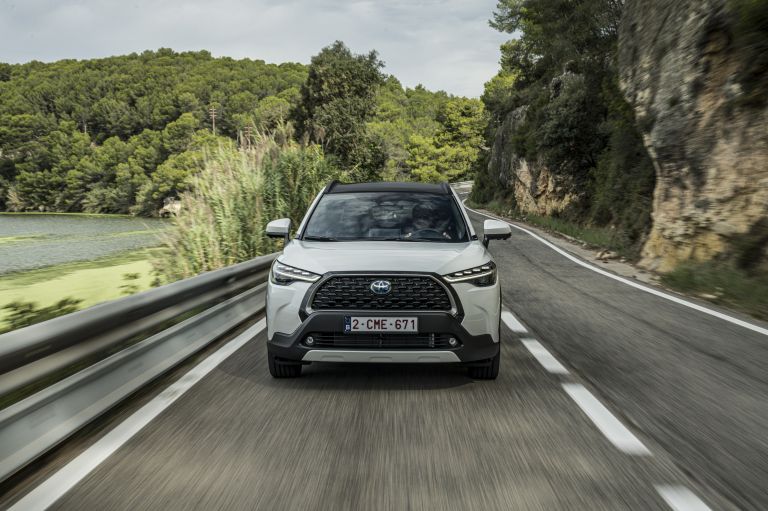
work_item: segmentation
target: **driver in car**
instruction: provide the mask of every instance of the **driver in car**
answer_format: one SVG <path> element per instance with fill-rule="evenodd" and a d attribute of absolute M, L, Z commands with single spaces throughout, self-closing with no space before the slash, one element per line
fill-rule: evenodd
<path fill-rule="evenodd" d="M 418 204 L 412 208 L 411 222 L 409 228 L 407 228 L 404 238 L 443 239 L 451 239 L 451 235 L 444 230 L 445 222 L 437 209 L 422 204 Z"/>

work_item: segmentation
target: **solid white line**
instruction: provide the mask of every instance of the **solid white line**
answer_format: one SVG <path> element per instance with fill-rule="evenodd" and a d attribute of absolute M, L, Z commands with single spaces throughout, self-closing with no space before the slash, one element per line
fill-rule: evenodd
<path fill-rule="evenodd" d="M 547 371 L 551 373 L 565 375 L 570 373 L 544 346 L 535 339 L 521 339 L 522 343 L 528 350 Z"/>
<path fill-rule="evenodd" d="M 45 510 L 79 482 L 182 395 L 231 355 L 265 328 L 265 320 L 262 319 L 216 351 L 120 424 L 12 506 L 11 511 L 30 511 Z"/>
<path fill-rule="evenodd" d="M 631 432 L 596 398 L 581 384 L 566 383 L 562 385 L 564 389 L 614 446 L 626 453 L 636 455 L 651 455 L 651 453 L 639 439 Z"/>
<path fill-rule="evenodd" d="M 513 313 L 507 310 L 503 310 L 501 314 L 502 321 L 506 324 L 509 329 L 516 333 L 526 333 L 528 332 L 524 325 L 515 317 Z"/>
<path fill-rule="evenodd" d="M 682 486 L 656 486 L 656 490 L 670 507 L 675 511 L 711 511 L 709 507 L 703 502 L 692 492 L 688 489 Z"/>
<path fill-rule="evenodd" d="M 614 274 L 588 263 L 567 252 L 529 230 L 514 224 L 507 222 L 500 218 L 480 212 L 468 207 L 464 204 L 467 209 L 477 214 L 502 221 L 514 228 L 526 233 L 555 251 L 577 264 L 592 271 L 645 292 L 665 299 L 750 330 L 764 335 L 768 336 L 768 329 L 728 315 L 717 311 L 663 292 L 654 288 L 645 286 Z"/>

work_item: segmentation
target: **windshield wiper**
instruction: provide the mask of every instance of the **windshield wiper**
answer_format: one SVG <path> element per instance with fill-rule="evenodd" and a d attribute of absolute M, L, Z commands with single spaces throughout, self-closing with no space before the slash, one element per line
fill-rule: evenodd
<path fill-rule="evenodd" d="M 332 237 L 324 236 L 307 235 L 303 236 L 302 240 L 307 241 L 338 241 L 336 238 Z"/>

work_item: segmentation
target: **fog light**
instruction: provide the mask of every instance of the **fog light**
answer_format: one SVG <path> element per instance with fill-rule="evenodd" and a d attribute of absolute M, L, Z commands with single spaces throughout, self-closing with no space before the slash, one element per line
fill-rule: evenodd
<path fill-rule="evenodd" d="M 315 341 L 313 337 L 311 336 L 307 336 L 305 339 L 305 344 L 309 346 L 310 346 L 314 345 Z"/>
<path fill-rule="evenodd" d="M 448 342 L 451 347 L 455 347 L 458 346 L 459 343 L 457 339 L 453 337 L 450 337 L 448 341 Z"/>

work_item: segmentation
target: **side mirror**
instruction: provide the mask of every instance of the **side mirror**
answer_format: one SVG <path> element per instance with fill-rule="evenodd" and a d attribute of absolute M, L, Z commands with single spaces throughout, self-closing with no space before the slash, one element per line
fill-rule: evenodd
<path fill-rule="evenodd" d="M 274 220 L 267 224 L 266 231 L 267 236 L 272 237 L 283 238 L 287 244 L 290 240 L 290 234 L 291 220 L 288 218 L 284 218 L 280 219 Z"/>
<path fill-rule="evenodd" d="M 511 231 L 510 227 L 507 223 L 496 220 L 485 220 L 483 226 L 484 235 L 483 240 L 484 246 L 488 247 L 490 240 L 495 239 L 509 239 L 511 236 Z"/>

